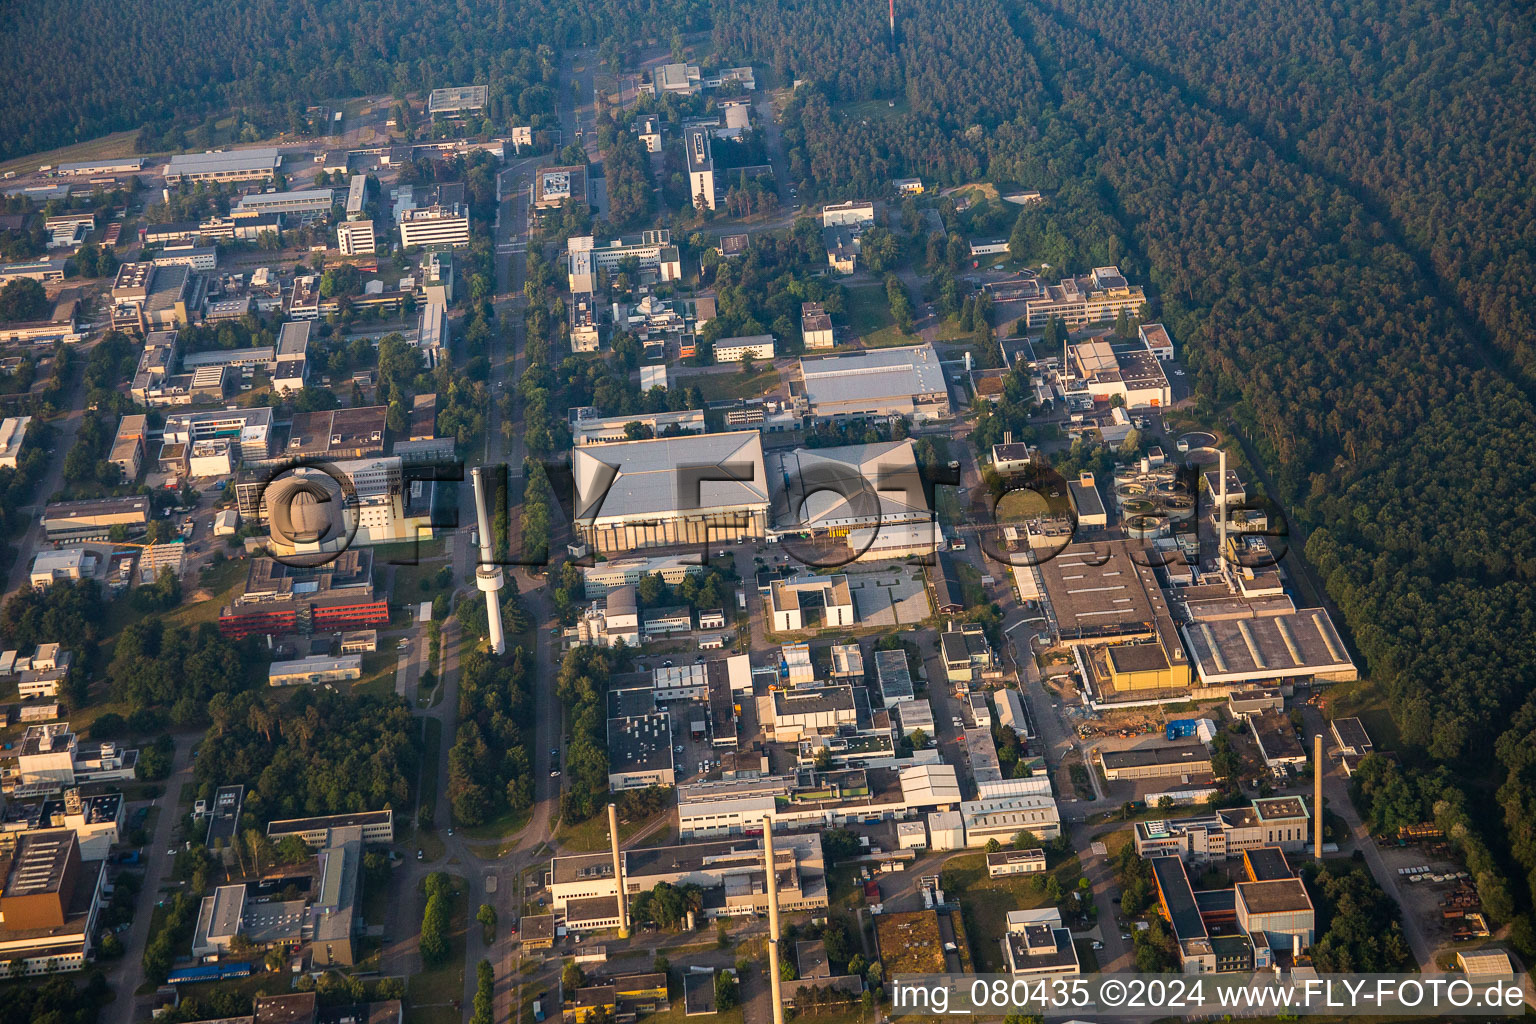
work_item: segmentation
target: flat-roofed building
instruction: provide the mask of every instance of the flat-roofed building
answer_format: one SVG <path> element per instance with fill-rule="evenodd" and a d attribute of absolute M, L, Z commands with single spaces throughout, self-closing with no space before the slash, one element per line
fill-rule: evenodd
<path fill-rule="evenodd" d="M 218 627 L 227 636 L 306 634 L 343 631 L 380 626 L 389 621 L 388 602 L 375 594 L 372 578 L 373 558 L 368 548 L 347 548 L 331 561 L 319 566 L 292 566 L 267 558 L 252 559 L 244 592 L 220 612 Z"/>
<path fill-rule="evenodd" d="M 34 557 L 29 575 L 30 585 L 37 589 L 43 589 L 61 580 L 77 580 L 94 576 L 97 559 L 88 548 L 81 546 L 69 546 L 39 551 Z"/>
<path fill-rule="evenodd" d="M 607 724 L 607 743 L 609 762 L 609 786 L 611 792 L 654 786 L 671 786 L 676 781 L 671 724 L 671 717 L 667 712 L 655 711 L 640 715 L 609 718 Z"/>
<path fill-rule="evenodd" d="M 1199 678 L 1206 685 L 1238 686 L 1273 681 L 1349 681 L 1358 678 L 1357 670 L 1325 610 L 1310 607 L 1291 614 L 1222 621 L 1203 621 L 1184 624 L 1182 631 Z"/>
<path fill-rule="evenodd" d="M 680 584 L 686 576 L 700 574 L 703 570 L 702 560 L 696 553 L 675 556 L 667 555 L 648 558 L 634 557 L 602 562 L 582 570 L 585 595 L 588 599 L 601 598 L 614 589 L 625 586 L 635 586 L 645 577 L 653 574 L 661 576 L 663 581 L 672 587 Z"/>
<path fill-rule="evenodd" d="M 1333 719 L 1330 728 L 1342 754 L 1361 758 L 1374 751 L 1374 744 L 1360 719 L 1356 717 Z"/>
<path fill-rule="evenodd" d="M 0 467 L 17 468 L 21 449 L 24 442 L 28 425 L 32 418 L 28 416 L 4 418 L 0 423 Z"/>
<path fill-rule="evenodd" d="M 92 951 L 105 878 L 105 862 L 83 863 L 76 834 L 67 828 L 30 832 L 18 838 L 11 852 L 0 856 L 0 954 L 11 966 L 12 975 L 28 976 L 82 969 Z"/>
<path fill-rule="evenodd" d="M 362 674 L 362 657 L 356 653 L 335 658 L 324 656 L 313 656 L 294 660 L 273 662 L 269 667 L 269 686 L 314 685 L 325 683 L 359 680 Z"/>
<path fill-rule="evenodd" d="M 1174 357 L 1174 345 L 1167 330 L 1162 323 L 1138 324 L 1138 336 L 1147 349 L 1156 358 L 1162 361 L 1172 361 Z"/>
<path fill-rule="evenodd" d="M 433 89 L 429 95 L 428 102 L 428 113 L 432 116 L 453 114 L 481 110 L 486 106 L 488 97 L 488 85 L 470 85 Z"/>
<path fill-rule="evenodd" d="M 335 459 L 359 459 L 384 454 L 387 411 L 386 406 L 370 406 L 302 413 L 296 413 L 293 417 L 288 444 L 281 454 L 289 458 L 316 457 Z"/>
<path fill-rule="evenodd" d="M 806 349 L 815 350 L 831 349 L 835 346 L 834 328 L 830 317 L 825 310 L 823 303 L 802 303 L 801 331 L 803 344 Z"/>
<path fill-rule="evenodd" d="M 948 386 L 938 358 L 930 344 L 909 347 L 868 350 L 864 352 L 800 360 L 800 394 L 808 414 L 817 420 L 832 421 L 851 419 L 909 417 L 919 422 L 950 417 Z"/>
<path fill-rule="evenodd" d="M 1150 859 L 1160 912 L 1167 922 L 1178 947 L 1183 973 L 1209 973 L 1218 970 L 1214 948 L 1182 860 L 1177 857 L 1157 856 Z"/>
<path fill-rule="evenodd" d="M 1107 780 L 1135 779 L 1208 774 L 1212 771 L 1209 753 L 1204 744 L 1157 745 L 1116 751 L 1099 748 L 1096 752 Z"/>
<path fill-rule="evenodd" d="M 1115 321 L 1122 310 L 1137 315 L 1146 299 L 1142 286 L 1129 284 L 1116 266 L 1094 268 L 1089 275 L 1063 279 L 1056 285 L 1045 285 L 1038 296 L 1026 300 L 1025 325 L 1030 328 L 1042 328 L 1053 318 L 1059 317 L 1074 327 L 1089 323 Z"/>
<path fill-rule="evenodd" d="M 1070 500 L 1078 518 L 1078 527 L 1086 529 L 1102 529 L 1108 526 L 1108 514 L 1092 473 L 1085 472 L 1080 475 L 1078 480 L 1068 482 L 1068 489 Z"/>
<path fill-rule="evenodd" d="M 1287 715 L 1278 711 L 1270 711 L 1248 717 L 1248 722 L 1266 766 L 1275 769 L 1283 766 L 1300 767 L 1307 763 L 1307 752 L 1297 737 L 1295 728 Z"/>
<path fill-rule="evenodd" d="M 586 416 L 578 418 L 572 425 L 573 442 L 578 445 L 615 443 L 630 440 L 630 424 L 637 424 L 653 437 L 683 434 L 701 434 L 706 432 L 705 413 L 701 410 L 682 410 L 624 416 Z"/>
<path fill-rule="evenodd" d="M 568 201 L 583 204 L 588 202 L 586 167 L 577 165 L 540 168 L 536 175 L 535 181 L 534 204 L 536 209 L 557 209 Z"/>
<path fill-rule="evenodd" d="M 811 628 L 823 628 L 853 625 L 855 617 L 854 603 L 847 575 L 839 574 L 830 576 L 807 576 L 786 580 L 775 580 L 770 584 L 769 603 L 773 632 L 793 632 Z"/>
<path fill-rule="evenodd" d="M 64 280 L 66 259 L 58 258 L 46 258 L 0 265 L 0 286 L 15 280 L 30 279 L 45 283 Z"/>
<path fill-rule="evenodd" d="M 1258 798 L 1248 805 L 1182 819 L 1141 821 L 1134 824 L 1134 840 L 1138 854 L 1145 857 L 1169 855 L 1200 861 L 1214 861 L 1241 856 L 1247 850 L 1263 847 L 1274 847 L 1291 852 L 1305 849 L 1312 823 L 1305 801 L 1297 796 Z"/>
<path fill-rule="evenodd" d="M 714 356 L 716 364 L 728 364 L 737 363 L 749 355 L 755 361 L 771 362 L 775 354 L 775 338 L 770 334 L 718 339 L 714 346 Z"/>
<path fill-rule="evenodd" d="M 45 507 L 41 522 L 50 542 L 81 540 L 107 540 L 115 528 L 120 528 L 130 536 L 139 536 L 147 530 L 150 513 L 150 500 L 142 495 L 117 498 L 93 499 L 52 503 Z"/>
<path fill-rule="evenodd" d="M 625 260 L 634 259 L 642 273 L 655 274 L 662 283 L 681 278 L 681 261 L 677 247 L 671 243 L 669 229 L 651 229 L 639 233 L 597 242 L 593 236 L 573 236 L 566 243 L 571 292 L 595 292 L 598 271 L 615 274 Z"/>
<path fill-rule="evenodd" d="M 703 128 L 696 128 L 685 132 L 686 160 L 690 191 L 690 198 L 695 208 L 712 210 L 716 209 L 716 190 L 715 171 L 711 145 L 711 132 Z"/>
<path fill-rule="evenodd" d="M 168 184 L 175 184 L 185 181 L 230 181 L 263 180 L 273 177 L 281 165 L 281 153 L 276 147 L 261 148 L 171 156 L 163 173 Z"/>
<path fill-rule="evenodd" d="M 275 349 L 275 367 L 272 372 L 272 387 L 280 393 L 296 393 L 307 385 L 308 365 L 307 353 L 313 321 L 291 321 L 281 326 Z"/>
<path fill-rule="evenodd" d="M 386 845 L 394 842 L 393 810 L 385 810 L 272 821 L 265 832 L 275 843 L 288 836 L 296 836 L 312 847 L 318 849 L 324 846 L 333 830 L 357 827 L 361 829 L 364 842 L 369 844 Z"/>
<path fill-rule="evenodd" d="M 336 229 L 339 249 L 343 256 L 371 255 L 377 252 L 377 246 L 374 225 L 370 219 L 347 220 L 337 225 Z"/>
<path fill-rule="evenodd" d="M 805 734 L 857 723 L 858 715 L 852 687 L 844 684 L 820 688 L 802 687 L 786 690 L 775 690 L 770 696 L 770 719 L 765 724 L 778 742 L 793 742 Z"/>
<path fill-rule="evenodd" d="M 716 434 L 691 435 L 575 447 L 573 463 L 576 487 L 575 529 L 596 551 L 606 554 L 668 545 L 715 544 L 765 538 L 769 499 L 760 435 L 756 430 Z"/>
<path fill-rule="evenodd" d="M 1171 404 L 1171 388 L 1159 359 L 1143 347 L 1116 346 L 1103 339 L 1093 339 L 1069 347 L 1076 379 L 1069 393 L 1084 391 L 1097 402 L 1110 402 L 1118 395 L 1128 408 L 1165 407 Z"/>
<path fill-rule="evenodd" d="M 862 649 L 858 643 L 848 643 L 846 644 L 834 644 L 829 651 L 831 661 L 830 676 L 834 681 L 863 683 L 865 666 Z"/>
<path fill-rule="evenodd" d="M 201 441 L 227 440 L 235 450 L 234 455 L 242 460 L 257 461 L 266 459 L 270 453 L 273 413 L 269 407 L 252 407 L 179 413 L 167 417 L 163 429 L 163 444 L 191 446 Z M 268 359 L 272 350 L 266 348 Z"/>
<path fill-rule="evenodd" d="M 1271 880 L 1239 882 L 1235 885 L 1237 921 L 1240 927 L 1251 936 L 1264 936 L 1270 948 L 1287 949 L 1292 947 L 1294 939 L 1299 939 L 1301 948 L 1313 946 L 1316 934 L 1315 911 L 1305 886 L 1300 878 L 1284 878 Z"/>
<path fill-rule="evenodd" d="M 96 176 L 130 174 L 136 174 L 143 170 L 145 159 L 141 157 L 126 157 L 96 161 L 60 163 L 53 172 L 60 176 Z"/>
<path fill-rule="evenodd" d="M 849 201 L 838 204 L 830 204 L 823 207 L 821 218 L 823 227 L 849 226 L 860 227 L 874 223 L 874 206 L 872 202 Z"/>
<path fill-rule="evenodd" d="M 328 188 L 250 194 L 241 198 L 231 211 L 235 215 L 281 214 L 285 222 L 306 223 L 330 214 L 335 202 L 335 192 Z"/>
<path fill-rule="evenodd" d="M 408 249 L 415 247 L 442 246 L 454 248 L 469 246 L 470 234 L 468 210 L 459 204 L 450 204 L 411 209 L 403 212 L 399 220 L 402 247 Z"/>
<path fill-rule="evenodd" d="M 1038 873 L 1046 870 L 1046 857 L 1044 849 L 1006 850 L 986 855 L 988 874 L 992 878 L 1021 874 Z"/>
<path fill-rule="evenodd" d="M 948 679 L 951 683 L 969 684 L 978 678 L 991 674 L 997 669 L 997 657 L 986 637 L 984 629 L 980 623 L 965 622 L 953 625 L 940 634 L 940 649 Z"/>

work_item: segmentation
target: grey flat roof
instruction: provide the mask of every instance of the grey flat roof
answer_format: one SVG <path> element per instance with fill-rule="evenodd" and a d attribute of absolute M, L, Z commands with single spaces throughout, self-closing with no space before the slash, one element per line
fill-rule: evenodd
<path fill-rule="evenodd" d="M 1118 751 L 1099 751 L 1106 769 L 1117 770 L 1135 767 L 1172 764 L 1205 765 L 1209 768 L 1209 754 L 1203 744 L 1183 744 L 1172 746 L 1159 746 Z"/>
<path fill-rule="evenodd" d="M 281 158 L 278 148 L 256 148 L 218 153 L 210 152 L 178 155 L 170 158 L 166 169 L 169 175 L 261 170 L 271 170 L 277 168 Z"/>
<path fill-rule="evenodd" d="M 947 386 L 939 360 L 930 344 L 910 347 L 873 350 L 852 354 L 801 360 L 800 366 L 806 394 L 810 403 L 836 403 L 884 398 L 906 398 L 926 394 L 947 394 Z"/>

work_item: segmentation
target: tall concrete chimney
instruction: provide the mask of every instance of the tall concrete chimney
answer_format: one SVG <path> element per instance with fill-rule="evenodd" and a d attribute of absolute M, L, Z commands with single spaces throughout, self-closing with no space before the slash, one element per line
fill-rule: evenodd
<path fill-rule="evenodd" d="M 1314 747 L 1314 799 L 1313 820 L 1315 857 L 1320 861 L 1323 856 L 1323 777 L 1325 768 L 1324 759 L 1324 740 L 1323 735 L 1320 730 L 1315 736 Z"/>
<path fill-rule="evenodd" d="M 491 528 L 486 499 L 482 466 L 472 469 L 472 479 L 479 533 L 480 558 L 476 570 L 477 588 L 486 596 L 490 643 L 493 651 L 498 655 L 506 653 L 506 646 L 499 601 L 499 591 L 505 586 L 502 568 L 494 562 Z"/>
<path fill-rule="evenodd" d="M 768 899 L 770 936 L 768 945 L 773 1024 L 784 1024 L 778 943 L 780 938 L 780 932 L 775 855 L 772 834 L 772 818 L 765 817 L 763 821 L 765 860 L 765 871 Z"/>
<path fill-rule="evenodd" d="M 1219 567 L 1225 570 L 1224 563 L 1227 557 L 1226 547 L 1227 537 L 1227 469 L 1226 454 L 1224 450 L 1219 450 L 1219 507 L 1218 511 L 1219 533 Z"/>
<path fill-rule="evenodd" d="M 616 885 L 619 918 L 618 933 L 620 938 L 629 938 L 630 932 L 626 889 L 623 871 L 623 860 L 620 848 L 618 827 L 615 804 L 609 803 L 607 810 L 614 874 Z"/>

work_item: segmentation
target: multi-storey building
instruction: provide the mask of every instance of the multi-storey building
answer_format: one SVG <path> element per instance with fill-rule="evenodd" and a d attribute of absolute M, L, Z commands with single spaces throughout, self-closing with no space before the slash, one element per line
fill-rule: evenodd
<path fill-rule="evenodd" d="M 470 237 L 469 217 L 466 209 L 458 204 L 438 205 L 404 211 L 400 218 L 399 224 L 402 246 L 406 248 L 436 246 L 459 247 L 468 246 Z"/>

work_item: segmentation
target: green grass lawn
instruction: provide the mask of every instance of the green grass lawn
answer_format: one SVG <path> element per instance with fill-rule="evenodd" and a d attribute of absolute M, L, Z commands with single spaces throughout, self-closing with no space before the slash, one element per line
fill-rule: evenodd
<path fill-rule="evenodd" d="M 885 295 L 885 286 L 877 284 L 853 285 L 848 288 L 847 318 L 849 326 L 866 348 L 893 348 L 903 345 L 915 345 L 921 340 L 917 334 L 904 334 L 897 328 L 895 319 L 891 315 L 891 306 Z"/>
<path fill-rule="evenodd" d="M 777 389 L 781 380 L 777 370 L 757 364 L 758 368 L 749 377 L 738 372 L 695 375 L 679 379 L 679 386 L 698 386 L 707 401 L 717 401 L 730 399 L 756 397 Z"/>
<path fill-rule="evenodd" d="M 850 118 L 861 120 L 872 120 L 892 118 L 906 114 L 909 108 L 906 100 L 902 96 L 889 99 L 874 99 L 834 105 L 834 110 Z"/>
<path fill-rule="evenodd" d="M 487 822 L 478 825 L 461 827 L 460 831 L 467 839 L 482 840 L 497 840 L 517 835 L 527 825 L 532 816 L 532 808 L 518 812 L 508 811 Z"/>
<path fill-rule="evenodd" d="M 385 698 L 394 696 L 398 661 L 397 651 L 390 649 L 366 653 L 362 655 L 362 677 L 352 684 L 352 693 L 358 695 L 368 695 Z"/>
<path fill-rule="evenodd" d="M 964 910 L 964 923 L 978 973 L 1006 971 L 999 942 L 1006 931 L 1006 916 L 1010 910 L 1033 909 L 1050 905 L 1043 888 L 1043 880 L 1048 875 L 1054 875 L 1066 893 L 1073 891 L 1082 872 L 1077 856 L 1064 857 L 1041 875 L 988 878 L 984 853 L 952 858 L 944 867 L 946 894 L 959 896 Z M 1036 878 L 1041 879 L 1041 888 L 1036 888 Z"/>
<path fill-rule="evenodd" d="M 599 814 L 588 820 L 574 825 L 563 822 L 556 832 L 556 840 L 567 850 L 573 852 L 598 852 L 609 848 L 607 821 L 606 814 Z M 620 822 L 619 829 L 621 843 L 627 842 L 629 838 L 654 822 L 654 818 L 648 818 L 637 821 Z"/>
<path fill-rule="evenodd" d="M 455 888 L 449 932 L 449 950 L 443 964 L 426 968 L 408 979 L 405 1018 L 412 1024 L 459 1024 L 464 1014 L 457 1005 L 463 998 L 466 933 L 468 918 L 464 893 L 465 879 L 451 875 Z M 417 898 L 416 905 L 419 911 L 424 911 L 425 899 L 423 894 Z"/>

